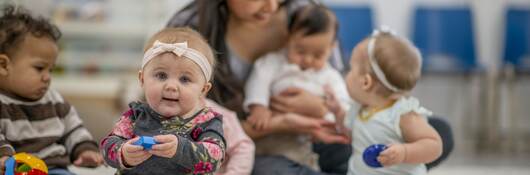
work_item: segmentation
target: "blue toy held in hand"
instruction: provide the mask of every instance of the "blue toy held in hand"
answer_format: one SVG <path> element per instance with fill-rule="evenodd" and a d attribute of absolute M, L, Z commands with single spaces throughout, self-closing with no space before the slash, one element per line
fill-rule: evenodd
<path fill-rule="evenodd" d="M 139 140 L 138 140 L 132 144 L 142 146 L 145 150 L 149 150 L 151 149 L 153 145 L 157 144 L 157 143 L 154 139 L 153 137 L 147 136 L 140 136 Z"/>
<path fill-rule="evenodd" d="M 365 163 L 369 166 L 374 168 L 378 168 L 382 167 L 381 163 L 377 160 L 377 158 L 383 150 L 384 151 L 387 147 L 388 146 L 381 144 L 375 144 L 366 148 L 364 152 L 363 153 L 363 159 Z"/>

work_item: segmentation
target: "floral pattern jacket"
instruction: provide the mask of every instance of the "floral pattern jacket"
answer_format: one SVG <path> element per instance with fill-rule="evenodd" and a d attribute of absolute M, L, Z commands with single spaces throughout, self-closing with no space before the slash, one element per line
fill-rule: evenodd
<path fill-rule="evenodd" d="M 134 102 L 129 105 L 130 109 L 122 115 L 109 135 L 102 139 L 100 146 L 101 151 L 107 164 L 118 169 L 117 174 L 213 174 L 220 166 L 224 157 L 226 147 L 226 143 L 223 136 L 223 132 L 221 115 L 209 108 L 205 108 L 201 110 L 193 117 L 182 119 L 179 117 L 166 118 L 161 116 L 144 103 L 138 102 Z M 153 136 L 162 134 L 173 134 L 177 136 L 178 140 L 178 144 L 177 151 L 174 157 L 168 158 L 154 156 L 134 167 L 125 167 L 121 153 L 121 147 L 128 140 L 138 136 Z"/>

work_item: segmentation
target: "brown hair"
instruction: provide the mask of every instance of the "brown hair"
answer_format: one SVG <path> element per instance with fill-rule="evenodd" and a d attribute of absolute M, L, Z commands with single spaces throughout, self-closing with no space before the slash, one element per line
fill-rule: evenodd
<path fill-rule="evenodd" d="M 374 51 L 374 58 L 386 77 L 389 83 L 404 91 L 408 91 L 412 90 L 421 76 L 421 56 L 413 44 L 411 44 L 408 40 L 384 33 L 377 36 Z M 377 81 L 376 92 L 386 97 L 391 96 L 394 92 L 382 85 L 371 68 L 368 58 L 362 60 L 362 69 L 363 73 L 367 73 L 367 70 Z M 365 39 L 366 43 L 373 37 L 370 37 Z"/>
<path fill-rule="evenodd" d="M 29 33 L 36 37 L 46 37 L 50 39 L 55 42 L 57 42 L 61 36 L 61 33 L 57 27 L 49 22 L 48 20 L 42 17 L 34 17 L 25 9 L 21 7 L 16 7 L 12 5 L 5 5 L 2 10 L 2 14 L 0 17 L 0 54 L 4 54 L 9 55 L 14 51 Z"/>
<path fill-rule="evenodd" d="M 213 53 L 212 49 L 204 38 L 199 33 L 192 29 L 187 27 L 179 27 L 175 28 L 167 28 L 163 29 L 152 36 L 144 47 L 144 53 L 150 48 L 151 48 L 155 41 L 159 41 L 161 42 L 168 43 L 187 42 L 189 47 L 194 49 L 203 54 L 207 58 L 212 70 L 215 70 L 216 60 Z"/>
<path fill-rule="evenodd" d="M 330 30 L 334 32 L 334 37 L 336 37 L 338 28 L 338 23 L 335 14 L 329 9 L 325 6 L 320 4 L 310 4 L 298 9 L 293 15 L 293 17 L 289 24 L 288 28 L 290 33 L 303 32 L 303 36 L 308 36 L 322 33 L 330 31 Z"/>

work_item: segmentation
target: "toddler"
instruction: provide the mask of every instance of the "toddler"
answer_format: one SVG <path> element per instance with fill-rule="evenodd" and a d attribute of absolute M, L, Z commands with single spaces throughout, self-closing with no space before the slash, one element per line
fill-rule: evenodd
<path fill-rule="evenodd" d="M 432 113 L 421 106 L 417 99 L 408 95 L 420 77 L 421 71 L 421 56 L 417 48 L 406 39 L 398 37 L 385 27 L 381 30 L 377 30 L 368 38 L 358 44 L 353 50 L 350 63 L 351 69 L 345 78 L 350 97 L 360 104 L 359 106 L 352 105 L 346 117 L 346 126 L 352 128 L 352 143 L 354 151 L 350 159 L 348 175 L 391 174 L 426 174 L 426 168 L 423 164 L 433 161 L 441 154 L 442 148 L 440 136 L 428 123 L 426 117 Z M 367 166 L 363 160 L 363 151 L 372 144 L 385 144 L 388 148 L 381 152 L 377 159 L 384 167 L 380 168 L 374 168 Z"/>
<path fill-rule="evenodd" d="M 72 163 L 79 166 L 97 166 L 104 162 L 98 151 L 97 144 L 83 124 L 74 107 L 69 104 L 57 91 L 49 88 L 51 81 L 51 71 L 54 66 L 59 52 L 57 44 L 61 34 L 58 28 L 41 17 L 34 17 L 24 9 L 20 7 L 6 6 L 0 19 L 0 168 L 4 168 L 4 160 L 18 152 L 26 152 L 34 155 L 44 160 L 48 167 L 48 174 L 73 174 L 65 168 Z M 1 175 L 4 170 L 0 170 Z"/>
<path fill-rule="evenodd" d="M 148 42 L 144 50 L 144 55 L 139 75 L 139 80 L 145 96 L 145 102 L 133 102 L 129 104 L 130 109 L 124 113 L 109 135 L 103 139 L 100 144 L 106 162 L 111 166 L 117 168 L 120 174 L 213 174 L 221 164 L 224 157 L 226 143 L 223 136 L 222 115 L 205 106 L 202 100 L 212 86 L 210 82 L 215 64 L 215 60 L 212 50 L 200 34 L 188 28 L 166 28 L 154 35 Z M 141 146 L 132 144 L 138 140 L 140 136 L 152 136 L 157 143 L 148 151 Z"/>

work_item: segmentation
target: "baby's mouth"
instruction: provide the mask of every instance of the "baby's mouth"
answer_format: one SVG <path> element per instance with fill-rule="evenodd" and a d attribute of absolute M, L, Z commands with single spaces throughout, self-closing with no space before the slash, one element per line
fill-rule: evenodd
<path fill-rule="evenodd" d="M 177 102 L 179 102 L 179 99 L 177 98 L 169 98 L 163 97 L 162 99 L 166 101 Z"/>

